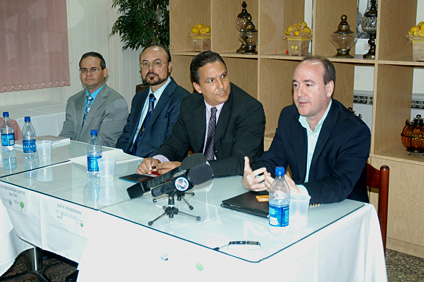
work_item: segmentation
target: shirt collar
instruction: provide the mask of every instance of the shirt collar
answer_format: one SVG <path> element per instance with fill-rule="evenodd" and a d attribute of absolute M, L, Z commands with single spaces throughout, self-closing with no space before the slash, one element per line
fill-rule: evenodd
<path fill-rule="evenodd" d="M 168 78 L 164 85 L 163 85 L 154 92 L 151 89 L 151 87 L 149 87 L 149 94 L 148 92 L 149 96 L 152 92 L 153 93 L 156 99 L 157 102 L 160 98 L 165 89 L 169 84 L 171 82 L 171 78 L 169 76 Z"/>
<path fill-rule="evenodd" d="M 325 120 L 328 114 L 332 104 L 332 99 L 330 99 L 330 102 L 328 106 L 326 111 L 320 120 L 317 124 L 314 131 L 316 132 L 320 131 L 321 128 L 323 123 Z M 299 122 L 303 127 L 312 131 L 310 128 L 309 124 L 305 116 L 299 115 Z"/>
<path fill-rule="evenodd" d="M 92 93 L 91 92 L 91 97 L 92 95 L 93 101 L 95 99 L 97 95 L 104 86 L 106 84 L 103 84 L 103 85 Z M 88 97 L 89 93 L 87 89 L 86 90 L 86 97 Z"/>

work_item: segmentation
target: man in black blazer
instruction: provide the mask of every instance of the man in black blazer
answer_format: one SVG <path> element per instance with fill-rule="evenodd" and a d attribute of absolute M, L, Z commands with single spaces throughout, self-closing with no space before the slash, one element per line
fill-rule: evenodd
<path fill-rule="evenodd" d="M 333 65 L 328 59 L 320 57 L 307 57 L 299 64 L 294 73 L 293 80 L 293 97 L 295 104 L 284 108 L 280 115 L 278 129 L 269 150 L 250 167 L 249 160 L 245 158 L 245 169 L 243 179 L 243 184 L 248 190 L 259 191 L 269 188 L 273 180 L 275 166 L 291 167 L 292 179 L 286 175 L 286 179 L 291 187 L 291 193 L 302 193 L 311 195 L 311 203 L 325 203 L 338 202 L 347 198 L 361 201 L 368 202 L 366 187 L 366 163 L 369 156 L 370 142 L 370 131 L 365 123 L 332 97 L 335 85 L 335 70 Z"/>
<path fill-rule="evenodd" d="M 243 157 L 248 156 L 253 160 L 262 155 L 263 151 L 263 141 L 265 121 L 265 116 L 262 104 L 238 87 L 230 82 L 227 69 L 225 63 L 219 54 L 209 51 L 205 51 L 194 57 L 191 63 L 190 68 L 194 88 L 198 92 L 188 96 L 182 101 L 180 117 L 175 124 L 171 135 L 156 153 L 154 157 L 145 159 L 142 164 L 138 167 L 137 172 L 143 174 L 157 171 L 162 174 L 178 166 L 190 148 L 195 153 L 205 153 L 206 148 L 211 147 L 209 161 L 215 177 L 242 174 L 244 165 Z M 214 112 L 216 107 L 216 127 L 208 137 L 209 125 Z M 208 142 L 211 137 L 213 141 Z M 210 147 L 207 143 L 211 143 Z"/>
<path fill-rule="evenodd" d="M 172 68 L 171 56 L 168 50 L 160 45 L 151 45 L 143 50 L 140 56 L 140 65 L 142 77 L 145 84 L 149 85 L 149 88 L 136 94 L 132 101 L 131 111 L 128 118 L 122 134 L 117 141 L 116 147 L 123 149 L 124 152 L 142 157 L 151 157 L 164 142 L 171 132 L 174 124 L 177 120 L 180 113 L 180 104 L 183 98 L 190 93 L 178 85 L 170 76 Z M 152 112 L 148 115 L 150 103 L 152 104 Z M 151 96 L 155 99 L 151 103 Z"/>

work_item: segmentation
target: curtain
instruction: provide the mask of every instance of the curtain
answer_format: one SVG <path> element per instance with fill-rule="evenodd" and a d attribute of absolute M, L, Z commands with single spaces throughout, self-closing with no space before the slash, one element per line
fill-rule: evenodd
<path fill-rule="evenodd" d="M 29 90 L 70 85 L 67 25 L 66 0 L 0 0 L 0 92 Z"/>

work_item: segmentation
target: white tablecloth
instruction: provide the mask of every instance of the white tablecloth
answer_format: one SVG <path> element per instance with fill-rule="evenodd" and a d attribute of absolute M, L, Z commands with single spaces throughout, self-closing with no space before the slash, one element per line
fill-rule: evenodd
<path fill-rule="evenodd" d="M 282 281 L 371 281 L 387 281 L 385 261 L 378 219 L 374 208 L 371 204 L 358 205 L 353 201 L 348 200 L 335 204 L 321 206 L 310 210 L 308 227 L 295 229 L 281 237 L 270 235 L 267 229 L 267 219 L 228 210 L 218 206 L 215 196 L 225 193 L 240 193 L 239 188 L 233 178 L 214 179 L 213 188 L 195 189 L 196 196 L 188 199 L 195 208 L 190 212 L 184 202 L 176 202 L 176 206 L 182 211 L 203 217 L 200 222 L 180 214 L 175 215 L 172 220 L 165 216 L 150 226 L 146 223 L 161 213 L 161 205 L 167 202 L 163 199 L 159 200 L 155 207 L 149 195 L 105 208 L 88 225 L 89 238 L 80 261 L 78 281 L 142 281 L 148 277 L 158 281 L 260 281 L 267 277 L 273 277 Z M 259 250 L 244 249 L 216 251 L 212 248 L 221 246 L 232 240 L 251 240 L 260 241 L 263 247 Z M 328 224 L 315 228 L 324 222 L 322 218 L 331 218 L 334 211 L 343 214 L 347 206 L 360 207 L 339 218 L 329 220 Z"/>
<path fill-rule="evenodd" d="M 8 111 L 11 118 L 17 121 L 21 129 L 23 128 L 25 116 L 30 116 L 33 125 L 36 131 L 37 136 L 48 135 L 52 135 L 57 136 L 61 131 L 66 114 L 65 113 L 66 104 L 54 102 L 46 101 L 45 102 L 41 102 L 22 104 L 3 106 L 0 107 L 0 112 Z"/>

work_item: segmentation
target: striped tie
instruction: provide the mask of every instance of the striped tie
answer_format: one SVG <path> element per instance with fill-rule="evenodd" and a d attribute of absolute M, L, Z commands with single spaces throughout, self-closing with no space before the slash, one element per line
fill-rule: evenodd
<path fill-rule="evenodd" d="M 87 100 L 85 109 L 84 113 L 83 122 L 84 125 L 84 121 L 85 121 L 88 114 L 90 110 L 92 104 L 93 98 L 90 93 L 89 95 L 88 93 Z"/>
<path fill-rule="evenodd" d="M 141 127 L 139 131 L 136 139 L 134 142 L 132 150 L 133 155 L 137 155 L 137 145 L 145 128 L 149 120 L 154 108 L 154 103 L 156 99 L 153 93 L 151 93 L 149 97 L 149 107 L 146 115 L 144 119 Z"/>
<path fill-rule="evenodd" d="M 207 160 L 214 160 L 214 151 L 213 147 L 214 143 L 214 139 L 216 123 L 216 115 L 217 109 L 218 108 L 215 107 L 211 108 L 211 115 L 208 126 L 207 139 L 206 145 L 205 146 L 204 155 L 206 156 Z"/>

